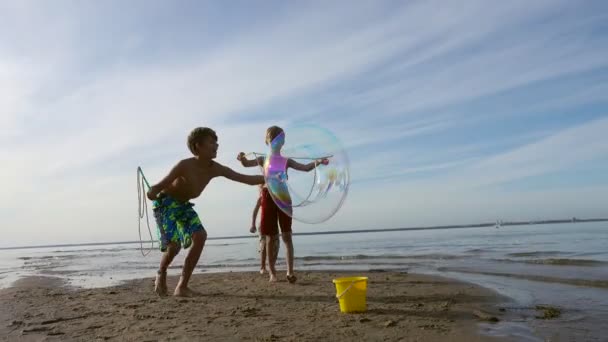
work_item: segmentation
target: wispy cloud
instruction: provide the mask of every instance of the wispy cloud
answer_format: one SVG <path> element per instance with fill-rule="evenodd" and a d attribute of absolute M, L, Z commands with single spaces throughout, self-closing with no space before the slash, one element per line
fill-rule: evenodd
<path fill-rule="evenodd" d="M 398 197 L 384 197 L 377 189 L 409 189 L 426 203 L 415 206 L 420 213 L 428 213 L 450 205 L 448 192 L 457 198 L 453 212 L 472 213 L 467 208 L 480 204 L 475 199 L 493 186 L 547 173 L 571 170 L 578 162 L 593 163 L 608 155 L 604 133 L 608 127 L 602 96 L 608 84 L 608 43 L 605 32 L 606 4 L 593 1 L 584 6 L 566 1 L 512 1 L 507 3 L 418 1 L 403 4 L 370 1 L 353 4 L 286 4 L 278 2 L 236 7 L 195 2 L 180 7 L 172 3 L 81 3 L 55 2 L 51 5 L 23 1 L 0 3 L 0 130 L 1 186 L 6 194 L 0 201 L 9 225 L 26 225 L 43 236 L 53 226 L 53 239 L 126 239 L 135 207 L 134 169 L 141 163 L 151 179 L 159 179 L 177 160 L 188 155 L 184 138 L 194 126 L 212 126 L 220 133 L 220 161 L 250 174 L 258 170 L 242 170 L 234 159 L 237 152 L 263 149 L 263 131 L 269 125 L 311 121 L 334 131 L 350 152 L 354 187 L 346 206 L 332 222 L 348 228 L 366 221 L 358 213 L 368 197 L 378 198 L 378 214 L 370 213 L 369 224 L 387 225 L 434 220 L 432 214 L 398 213 Z M 255 190 L 219 180 L 197 202 L 210 225 L 226 227 L 225 235 L 240 233 L 247 222 Z M 372 221 L 388 207 L 396 214 L 379 223 Z M 91 222 L 92 229 L 83 231 L 77 222 Z M 549 214 L 552 206 L 566 206 L 566 201 L 543 206 Z M 531 203 L 513 192 L 511 200 Z M 27 241 L 30 234 L 16 237 L 14 241 Z"/>
<path fill-rule="evenodd" d="M 567 129 L 539 141 L 487 159 L 471 167 L 469 171 L 475 174 L 475 182 L 482 185 L 508 181 L 515 179 L 562 170 L 582 162 L 599 158 L 604 158 L 608 156 L 608 139 L 605 133 L 608 128 L 608 118 L 602 118 L 582 125 Z"/>

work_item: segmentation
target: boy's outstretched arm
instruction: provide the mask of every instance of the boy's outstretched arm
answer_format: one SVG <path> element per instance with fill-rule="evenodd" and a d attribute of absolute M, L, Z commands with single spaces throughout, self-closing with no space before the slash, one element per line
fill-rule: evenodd
<path fill-rule="evenodd" d="M 247 159 L 246 155 L 244 152 L 240 152 L 237 156 L 237 160 L 239 160 L 244 167 L 251 167 L 260 166 L 264 163 L 263 157 L 259 157 L 251 160 Z"/>
<path fill-rule="evenodd" d="M 222 166 L 221 172 L 221 176 L 225 176 L 224 177 L 234 181 L 250 185 L 257 185 L 264 184 L 265 180 L 263 176 L 259 175 L 246 175 L 236 172 L 228 167 Z"/>
<path fill-rule="evenodd" d="M 170 171 L 169 174 L 158 183 L 152 186 L 147 193 L 147 197 L 151 200 L 156 200 L 159 193 L 163 190 L 167 188 L 179 175 L 181 171 L 182 167 L 182 162 L 178 162 Z"/>
<path fill-rule="evenodd" d="M 290 158 L 288 161 L 287 166 L 299 171 L 303 171 L 308 172 L 312 170 L 317 166 L 321 164 L 326 165 L 330 162 L 327 158 L 319 159 L 313 161 L 307 164 L 301 164 Z"/>

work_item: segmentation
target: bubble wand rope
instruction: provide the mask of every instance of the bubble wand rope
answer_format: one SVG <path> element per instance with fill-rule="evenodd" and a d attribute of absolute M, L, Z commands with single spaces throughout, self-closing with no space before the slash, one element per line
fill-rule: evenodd
<path fill-rule="evenodd" d="M 331 154 L 328 155 L 319 157 L 300 157 L 286 156 L 283 157 L 287 158 L 304 160 L 308 160 L 327 159 L 331 158 L 334 156 Z M 267 156 L 266 155 L 266 153 L 255 152 L 251 152 L 244 155 L 248 157 L 250 156 L 261 157 Z"/>
<path fill-rule="evenodd" d="M 138 201 L 138 229 L 140 245 L 140 250 L 143 257 L 147 256 L 151 252 L 154 247 L 154 241 L 151 230 L 149 220 L 148 210 L 144 188 L 145 187 L 150 191 L 150 186 L 140 166 L 137 169 L 137 179 Z M 141 229 L 141 219 L 145 216 L 151 243 L 151 245 L 147 252 L 144 252 L 143 242 L 142 238 Z"/>

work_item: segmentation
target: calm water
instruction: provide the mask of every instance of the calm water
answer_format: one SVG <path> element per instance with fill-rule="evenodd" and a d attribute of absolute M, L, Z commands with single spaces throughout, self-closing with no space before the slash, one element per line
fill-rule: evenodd
<path fill-rule="evenodd" d="M 295 236 L 296 269 L 304 270 L 343 269 L 360 270 L 362 274 L 373 269 L 390 269 L 443 275 L 479 284 L 497 291 L 514 300 L 505 307 L 514 314 L 515 321 L 529 322 L 534 314 L 528 309 L 538 304 L 558 305 L 565 312 L 559 321 L 535 323 L 537 328 L 551 330 L 551 324 L 570 325 L 579 329 L 584 340 L 599 340 L 607 334 L 604 322 L 608 321 L 608 222 L 515 226 L 496 228 L 473 228 L 324 235 Z M 101 246 L 40 248 L 0 251 L 0 287 L 6 287 L 20 277 L 31 275 L 49 275 L 64 278 L 74 286 L 87 287 L 107 286 L 129 279 L 154 276 L 161 254 L 154 249 L 146 258 L 141 255 L 139 245 L 107 245 Z M 208 241 L 196 272 L 250 271 L 259 269 L 256 238 Z M 170 274 L 179 274 L 185 252 L 177 257 Z M 500 334 L 503 327 L 511 333 L 524 328 L 504 325 L 493 327 L 494 333 Z M 284 252 L 281 247 L 279 265 L 281 270 Z"/>

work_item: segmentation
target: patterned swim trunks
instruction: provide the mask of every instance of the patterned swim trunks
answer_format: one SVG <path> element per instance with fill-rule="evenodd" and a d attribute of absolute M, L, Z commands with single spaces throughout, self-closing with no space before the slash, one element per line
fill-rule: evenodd
<path fill-rule="evenodd" d="M 181 246 L 185 249 L 189 248 L 192 243 L 192 234 L 198 231 L 204 231 L 204 228 L 197 214 L 193 208 L 194 204 L 190 202 L 180 202 L 167 195 L 161 194 L 153 203 L 153 209 L 158 228 L 158 235 L 160 242 L 160 251 L 165 252 L 169 243 L 174 242 L 179 242 Z"/>

